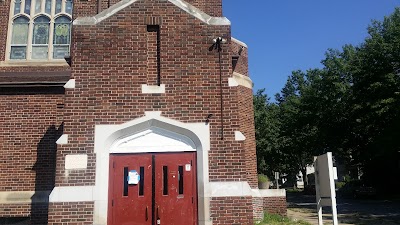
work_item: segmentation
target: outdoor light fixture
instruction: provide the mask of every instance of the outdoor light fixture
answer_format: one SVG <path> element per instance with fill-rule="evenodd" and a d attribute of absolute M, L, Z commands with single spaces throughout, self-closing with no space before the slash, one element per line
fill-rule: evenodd
<path fill-rule="evenodd" d="M 213 39 L 213 43 L 217 43 L 217 42 L 221 43 L 225 44 L 223 43 L 227 43 L 227 39 L 225 39 L 221 37 L 218 37 Z"/>

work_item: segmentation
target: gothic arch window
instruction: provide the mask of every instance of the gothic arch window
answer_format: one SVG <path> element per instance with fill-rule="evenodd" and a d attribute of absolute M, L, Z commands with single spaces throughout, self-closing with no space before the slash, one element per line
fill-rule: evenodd
<path fill-rule="evenodd" d="M 10 11 L 10 22 L 7 58 L 11 60 L 49 60 L 64 59 L 64 57 L 69 55 L 71 38 L 71 34 L 72 14 L 73 4 L 72 0 L 13 0 Z"/>

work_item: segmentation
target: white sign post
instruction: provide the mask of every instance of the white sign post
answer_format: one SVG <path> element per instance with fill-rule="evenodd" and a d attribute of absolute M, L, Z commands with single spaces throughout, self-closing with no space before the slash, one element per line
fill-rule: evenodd
<path fill-rule="evenodd" d="M 332 154 L 333 153 L 329 152 L 325 154 L 314 158 L 315 175 L 316 197 L 317 209 L 318 213 L 319 225 L 323 225 L 322 214 L 322 206 L 332 206 L 333 225 L 338 225 L 337 213 L 336 200 L 335 186 L 334 179 L 337 175 L 335 177 L 335 171 L 333 165 Z"/>
<path fill-rule="evenodd" d="M 276 185 L 276 189 L 279 189 L 279 172 L 275 172 L 274 175 L 275 175 Z"/>

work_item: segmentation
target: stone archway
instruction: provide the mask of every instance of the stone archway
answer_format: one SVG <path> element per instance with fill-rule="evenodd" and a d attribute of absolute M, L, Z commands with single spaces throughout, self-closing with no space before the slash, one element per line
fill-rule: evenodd
<path fill-rule="evenodd" d="M 209 205 L 210 188 L 208 174 L 208 153 L 210 146 L 209 126 L 204 123 L 184 123 L 161 116 L 161 112 L 146 112 L 145 116 L 119 125 L 96 125 L 95 130 L 95 144 L 94 149 L 96 156 L 96 180 L 93 189 L 93 199 L 95 204 L 94 213 L 94 224 L 107 224 L 107 218 L 109 167 L 109 153 L 158 152 L 161 145 L 168 146 L 161 151 L 169 151 L 173 152 L 186 151 L 196 151 L 197 159 L 197 181 L 198 203 L 198 214 L 199 224 L 210 224 Z M 144 144 L 150 140 L 154 140 L 155 137 L 158 141 Z"/>

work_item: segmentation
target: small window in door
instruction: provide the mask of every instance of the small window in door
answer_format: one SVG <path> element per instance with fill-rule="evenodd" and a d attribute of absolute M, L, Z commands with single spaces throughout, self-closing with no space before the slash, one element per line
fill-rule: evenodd
<path fill-rule="evenodd" d="M 123 196 L 128 196 L 128 167 L 124 167 L 123 185 Z"/>
<path fill-rule="evenodd" d="M 144 167 L 140 167 L 140 173 L 139 171 L 140 175 L 139 188 L 139 196 L 144 196 L 144 178 L 145 180 L 144 171 Z"/>
<path fill-rule="evenodd" d="M 168 166 L 163 166 L 163 195 L 168 195 Z"/>
<path fill-rule="evenodd" d="M 183 166 L 178 166 L 178 192 L 181 196 L 184 192 L 184 177 Z"/>

